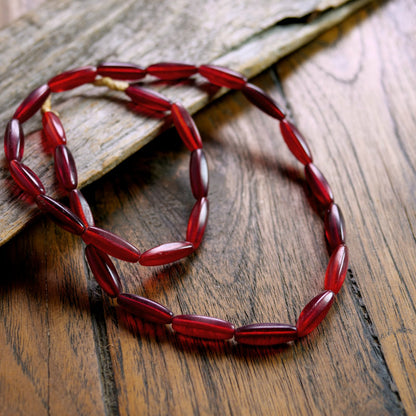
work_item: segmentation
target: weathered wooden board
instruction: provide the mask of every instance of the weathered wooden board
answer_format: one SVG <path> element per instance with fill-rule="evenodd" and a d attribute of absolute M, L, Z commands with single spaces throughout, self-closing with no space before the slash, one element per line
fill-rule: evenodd
<path fill-rule="evenodd" d="M 0 125 L 5 125 L 15 107 L 30 90 L 56 73 L 70 67 L 106 59 L 130 60 L 146 64 L 162 60 L 183 60 L 191 62 L 215 62 L 233 67 L 252 77 L 286 54 L 307 42 L 324 30 L 340 21 L 370 0 L 359 0 L 325 13 L 309 23 L 273 26 L 283 18 L 306 16 L 312 12 L 343 3 L 343 1 L 321 1 L 247 2 L 235 8 L 235 2 L 221 2 L 220 6 L 214 2 L 200 3 L 192 1 L 178 3 L 126 2 L 110 1 L 97 3 L 91 0 L 74 2 L 67 1 L 48 3 L 28 17 L 0 32 L 0 82 L 2 89 L 0 100 Z M 120 99 L 89 87 L 69 94 L 59 100 L 56 108 L 60 111 L 70 139 L 70 146 L 78 165 L 80 186 L 84 186 L 101 176 L 156 136 L 166 125 L 160 120 L 154 120 L 120 109 Z M 0 245 L 18 232 L 37 211 L 20 200 L 3 164 L 0 175 Z M 50 155 L 44 154 L 38 133 L 27 139 L 25 163 L 40 175 L 50 194 L 54 196 L 54 176 Z M 184 86 L 167 90 L 170 97 L 184 102 L 193 113 L 208 103 L 207 92 Z M 26 132 L 37 132 L 39 128 L 39 119 L 27 123 Z M 219 7 L 224 11 L 216 14 L 211 11 Z"/>

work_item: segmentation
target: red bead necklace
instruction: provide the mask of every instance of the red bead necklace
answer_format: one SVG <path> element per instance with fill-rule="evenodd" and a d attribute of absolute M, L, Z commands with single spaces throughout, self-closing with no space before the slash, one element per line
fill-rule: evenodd
<path fill-rule="evenodd" d="M 86 244 L 85 252 L 88 263 L 97 282 L 107 295 L 117 299 L 118 305 L 126 311 L 145 321 L 160 324 L 171 324 L 174 331 L 184 336 L 214 340 L 234 340 L 239 344 L 268 346 L 291 342 L 310 333 L 324 319 L 344 281 L 348 266 L 348 250 L 345 244 L 345 227 L 341 210 L 335 202 L 330 186 L 321 172 L 314 164 L 311 152 L 304 138 L 293 124 L 289 122 L 272 98 L 237 72 L 213 65 L 196 66 L 182 63 L 168 63 L 164 62 L 144 67 L 128 63 L 102 63 L 98 67 L 90 66 L 78 68 L 59 74 L 30 93 L 20 105 L 7 125 L 4 141 L 5 156 L 8 162 L 11 175 L 18 186 L 27 194 L 32 197 L 41 210 L 49 214 L 56 223 L 67 231 L 80 236 Z M 156 266 L 171 263 L 189 255 L 196 250 L 201 243 L 208 219 L 208 169 L 199 132 L 191 116 L 180 103 L 173 103 L 161 94 L 142 88 L 131 83 L 150 75 L 163 80 L 177 80 L 187 78 L 198 73 L 216 86 L 241 90 L 248 100 L 265 113 L 278 120 L 283 138 L 292 153 L 304 167 L 306 181 L 319 204 L 325 209 L 324 228 L 330 254 L 324 282 L 324 291 L 313 298 L 302 310 L 295 326 L 281 323 L 257 323 L 236 328 L 230 323 L 220 319 L 197 315 L 177 315 L 161 304 L 134 294 L 122 293 L 120 278 L 109 256 L 147 266 Z M 174 124 L 182 140 L 191 153 L 190 166 L 190 179 L 192 192 L 196 200 L 188 221 L 186 240 L 159 245 L 142 253 L 130 243 L 108 231 L 95 226 L 91 209 L 79 190 L 75 162 L 66 144 L 65 132 L 58 115 L 51 110 L 50 101 L 51 93 L 66 91 L 87 83 L 125 92 L 134 102 L 145 109 L 165 113 L 170 112 Z M 22 162 L 24 146 L 24 136 L 22 124 L 41 109 L 43 114 L 42 123 L 46 140 L 54 150 L 55 169 L 58 182 L 67 193 L 70 201 L 70 208 L 46 195 L 44 186 L 38 176 Z"/>

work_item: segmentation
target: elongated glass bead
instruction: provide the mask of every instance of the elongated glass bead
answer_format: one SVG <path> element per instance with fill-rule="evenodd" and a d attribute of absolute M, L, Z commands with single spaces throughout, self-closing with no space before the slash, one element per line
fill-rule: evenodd
<path fill-rule="evenodd" d="M 85 231 L 85 227 L 80 219 L 66 207 L 64 205 L 50 197 L 49 196 L 40 194 L 36 198 L 36 202 L 40 209 L 45 212 L 49 214 L 54 221 L 62 228 L 72 233 L 77 235 L 81 235 Z"/>
<path fill-rule="evenodd" d="M 172 322 L 173 314 L 169 309 L 155 301 L 132 294 L 121 293 L 117 299 L 118 305 L 128 312 L 136 316 L 145 321 L 161 324 L 169 324 Z"/>
<path fill-rule="evenodd" d="M 38 111 L 46 100 L 50 94 L 51 90 L 47 84 L 42 85 L 31 92 L 23 101 L 19 106 L 15 112 L 13 118 L 18 119 L 22 123 L 28 119 Z"/>
<path fill-rule="evenodd" d="M 110 256 L 129 262 L 137 262 L 140 257 L 140 253 L 137 248 L 122 238 L 106 230 L 93 226 L 89 226 L 82 236 L 83 239 L 86 244 L 91 244 L 98 248 Z"/>
<path fill-rule="evenodd" d="M 331 189 L 326 179 L 318 168 L 312 163 L 310 163 L 305 166 L 305 176 L 309 186 L 311 189 L 314 195 L 322 205 L 326 206 L 330 205 L 333 201 L 333 194 Z"/>
<path fill-rule="evenodd" d="M 289 324 L 271 323 L 259 323 L 257 324 L 251 324 L 237 328 L 234 336 L 236 341 L 241 344 L 257 346 L 268 346 L 282 344 L 294 341 L 297 337 L 297 328 Z"/>
<path fill-rule="evenodd" d="M 190 161 L 190 169 L 189 167 L 190 175 L 191 189 L 194 196 L 197 200 L 203 197 L 206 197 L 208 192 L 209 179 L 208 172 L 208 167 L 204 152 L 202 149 L 197 149 L 192 151 Z"/>
<path fill-rule="evenodd" d="M 203 238 L 208 219 L 209 207 L 209 203 L 207 198 L 203 197 L 195 203 L 190 215 L 187 228 L 186 240 L 191 242 L 195 249 L 198 248 Z"/>
<path fill-rule="evenodd" d="M 261 110 L 272 117 L 276 119 L 281 120 L 285 118 L 285 114 L 281 111 L 276 102 L 260 88 L 250 83 L 246 83 L 243 88 L 242 91 L 246 98 L 253 104 Z"/>
<path fill-rule="evenodd" d="M 326 271 L 324 288 L 327 290 L 329 290 L 337 294 L 341 288 L 345 279 L 348 268 L 349 257 L 348 250 L 347 246 L 343 245 L 339 245 L 332 254 L 329 261 Z"/>
<path fill-rule="evenodd" d="M 54 148 L 57 146 L 66 144 L 66 136 L 64 128 L 61 122 L 59 117 L 54 113 L 50 111 L 46 111 L 43 115 L 42 120 L 44 134 L 47 141 L 50 146 Z"/>
<path fill-rule="evenodd" d="M 315 297 L 305 306 L 299 316 L 297 323 L 297 331 L 298 337 L 302 337 L 308 334 L 319 325 L 320 322 L 324 319 L 333 303 L 335 296 L 333 292 L 329 290 L 326 290 Z"/>
<path fill-rule="evenodd" d="M 235 330 L 233 325 L 226 321 L 212 317 L 196 315 L 178 315 L 173 317 L 172 322 L 172 327 L 174 331 L 182 335 L 190 337 L 217 340 L 226 340 L 232 338 Z"/>
<path fill-rule="evenodd" d="M 178 62 L 161 62 L 149 66 L 147 69 L 148 73 L 160 79 L 167 80 L 171 80 L 187 78 L 194 74 L 198 72 L 198 68 L 196 66 L 184 63 Z"/>
<path fill-rule="evenodd" d="M 157 266 L 167 264 L 181 259 L 191 254 L 195 249 L 192 243 L 187 241 L 181 241 L 175 242 L 167 243 L 157 246 L 146 251 L 141 254 L 139 261 L 141 265 L 146 266 Z"/>
<path fill-rule="evenodd" d="M 22 160 L 24 149 L 24 135 L 23 130 L 21 124 L 18 119 L 13 118 L 8 122 L 5 133 L 4 138 L 4 149 L 6 158 L 8 162 L 15 160 L 20 162 Z"/>
<path fill-rule="evenodd" d="M 113 62 L 106 62 L 101 64 L 97 68 L 97 74 L 106 77 L 110 77 L 117 80 L 130 80 L 132 81 L 141 79 L 146 76 L 146 69 L 140 66 L 133 64 L 129 63 Z"/>
<path fill-rule="evenodd" d="M 9 165 L 11 175 L 16 183 L 21 189 L 29 194 L 34 197 L 40 194 L 45 194 L 45 189 L 39 177 L 28 167 L 22 163 L 16 160 L 12 160 Z"/>
<path fill-rule="evenodd" d="M 345 243 L 345 226 L 344 219 L 342 213 L 340 209 L 336 203 L 332 203 L 328 209 L 325 216 L 324 221 L 325 235 L 329 246 L 332 251 L 338 246 Z"/>
<path fill-rule="evenodd" d="M 156 92 L 152 91 L 146 89 L 133 86 L 129 86 L 125 91 L 125 92 L 135 103 L 139 104 L 148 109 L 158 111 L 168 111 L 171 107 L 171 102 L 162 95 Z"/>
<path fill-rule="evenodd" d="M 77 188 L 78 181 L 77 176 L 77 172 L 75 162 L 73 157 L 66 145 L 61 145 L 56 147 L 54 152 L 55 166 L 56 175 L 59 183 L 68 191 L 70 191 Z"/>
<path fill-rule="evenodd" d="M 280 128 L 283 138 L 292 154 L 303 164 L 305 165 L 312 162 L 312 155 L 310 150 L 305 140 L 296 127 L 291 123 L 286 120 L 280 120 Z"/>
<path fill-rule="evenodd" d="M 74 188 L 69 194 L 69 198 L 71 210 L 79 217 L 85 226 L 94 226 L 94 220 L 91 209 L 88 203 L 80 191 Z"/>
<path fill-rule="evenodd" d="M 114 298 L 119 295 L 121 288 L 121 282 L 119 276 L 113 263 L 107 254 L 106 254 L 92 245 L 87 245 L 85 250 L 86 257 L 91 270 L 97 282 L 107 295 Z"/>
<path fill-rule="evenodd" d="M 215 65 L 203 65 L 198 68 L 199 73 L 204 77 L 210 82 L 215 85 L 228 88 L 235 89 L 242 89 L 247 82 L 247 78 L 241 74 L 237 72 L 230 69 Z"/>
<path fill-rule="evenodd" d="M 173 103 L 171 109 L 172 119 L 175 126 L 182 140 L 188 149 L 192 152 L 197 149 L 202 148 L 202 141 L 198 130 L 192 118 L 187 110 L 179 103 Z"/>
<path fill-rule="evenodd" d="M 52 92 L 61 92 L 69 90 L 77 87 L 87 83 L 91 83 L 95 80 L 97 73 L 97 69 L 93 66 L 85 66 L 83 67 L 75 68 L 57 75 L 48 81 L 48 84 Z"/>

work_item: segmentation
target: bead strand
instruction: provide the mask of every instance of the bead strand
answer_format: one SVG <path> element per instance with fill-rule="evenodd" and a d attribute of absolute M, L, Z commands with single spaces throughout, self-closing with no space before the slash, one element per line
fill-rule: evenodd
<path fill-rule="evenodd" d="M 144 68 L 131 63 L 102 63 L 96 67 L 88 66 L 70 70 L 56 76 L 30 93 L 18 108 L 6 128 L 4 146 L 11 175 L 19 187 L 34 199 L 40 208 L 51 215 L 55 222 L 68 231 L 81 237 L 86 244 L 86 257 L 96 281 L 107 295 L 117 299 L 117 304 L 124 310 L 145 321 L 160 324 L 170 324 L 175 332 L 186 337 L 200 338 L 212 340 L 234 340 L 239 344 L 259 346 L 268 346 L 291 342 L 310 333 L 324 319 L 343 283 L 348 269 L 348 249 L 345 243 L 345 226 L 341 210 L 335 202 L 331 188 L 321 171 L 314 165 L 311 152 L 304 138 L 295 126 L 289 122 L 274 100 L 258 87 L 249 83 L 244 76 L 232 70 L 214 65 L 197 66 L 178 62 L 161 62 Z M 140 80 L 148 74 L 163 80 L 175 80 L 189 77 L 198 73 L 216 86 L 241 90 L 248 100 L 265 113 L 279 121 L 282 136 L 292 154 L 304 167 L 306 180 L 316 200 L 326 211 L 324 219 L 325 236 L 331 254 L 325 274 L 324 291 L 317 295 L 302 309 L 295 326 L 281 323 L 256 323 L 235 328 L 232 323 L 216 318 L 199 315 L 177 315 L 161 304 L 134 294 L 122 293 L 121 280 L 109 256 L 147 266 L 166 264 L 180 259 L 192 253 L 201 243 L 208 219 L 208 167 L 202 147 L 202 141 L 193 119 L 180 103 L 174 103 L 160 94 L 126 82 Z M 78 188 L 77 171 L 74 159 L 66 144 L 66 135 L 59 116 L 50 109 L 50 93 L 66 91 L 87 83 L 122 91 L 144 109 L 161 112 L 170 112 L 175 126 L 182 140 L 191 153 L 189 170 L 192 194 L 197 199 L 189 217 L 185 241 L 166 243 L 141 253 L 131 244 L 110 232 L 95 226 L 91 209 Z M 46 139 L 54 151 L 55 168 L 58 182 L 69 196 L 71 210 L 45 194 L 45 189 L 41 181 L 33 171 L 22 163 L 24 144 L 22 124 L 42 108 L 43 114 L 42 121 Z"/>

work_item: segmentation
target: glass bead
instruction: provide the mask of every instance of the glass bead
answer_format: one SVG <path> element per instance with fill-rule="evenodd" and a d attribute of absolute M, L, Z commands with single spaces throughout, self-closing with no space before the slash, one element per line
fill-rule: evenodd
<path fill-rule="evenodd" d="M 19 106 L 15 112 L 13 118 L 18 119 L 22 123 L 27 120 L 39 110 L 42 106 L 50 94 L 51 90 L 47 84 L 46 84 L 37 88 L 30 93 L 23 101 Z"/>
<path fill-rule="evenodd" d="M 237 342 L 241 344 L 257 346 L 267 346 L 283 344 L 293 341 L 297 338 L 297 328 L 289 324 L 271 323 L 258 323 L 244 326 L 237 328 L 234 335 Z"/>
<path fill-rule="evenodd" d="M 305 140 L 296 127 L 291 123 L 286 120 L 280 120 L 280 128 L 283 138 L 292 154 L 303 164 L 306 165 L 312 162 L 312 155 L 310 150 Z"/>
<path fill-rule="evenodd" d="M 347 246 L 343 245 L 339 245 L 332 254 L 329 261 L 326 271 L 324 288 L 325 287 L 326 290 L 330 290 L 336 294 L 340 291 L 346 276 L 348 268 L 349 256 L 348 250 Z"/>
<path fill-rule="evenodd" d="M 119 276 L 113 263 L 107 254 L 106 254 L 92 245 L 87 245 L 85 249 L 86 257 L 91 270 L 97 282 L 107 295 L 113 298 L 119 295 L 121 288 L 121 282 Z"/>
<path fill-rule="evenodd" d="M 117 299 L 118 305 L 126 311 L 136 316 L 145 321 L 161 324 L 169 324 L 172 322 L 173 314 L 169 309 L 155 301 L 138 296 L 139 295 L 121 293 Z"/>
<path fill-rule="evenodd" d="M 85 226 L 94 226 L 94 219 L 92 214 L 91 209 L 88 203 L 80 191 L 74 188 L 69 194 L 69 198 L 71 210 L 79 217 Z"/>
<path fill-rule="evenodd" d="M 241 74 L 237 72 L 230 69 L 219 66 L 213 65 L 201 65 L 198 70 L 200 74 L 204 77 L 211 83 L 218 86 L 225 87 L 233 89 L 242 89 L 247 82 L 247 78 Z"/>
<path fill-rule="evenodd" d="M 22 160 L 24 149 L 24 135 L 23 131 L 22 126 L 18 119 L 13 118 L 8 122 L 5 133 L 4 138 L 4 150 L 6 158 L 8 162 L 15 160 L 20 162 Z"/>
<path fill-rule="evenodd" d="M 190 175 L 191 189 L 194 196 L 197 200 L 203 197 L 206 197 L 208 192 L 209 177 L 208 174 L 208 167 L 204 152 L 202 149 L 195 149 L 191 154 L 189 171 Z"/>
<path fill-rule="evenodd" d="M 192 243 L 187 241 L 181 241 L 175 242 L 167 243 L 157 246 L 146 251 L 141 254 L 139 261 L 142 266 L 157 266 L 161 265 L 168 264 L 181 259 L 189 255 L 194 251 L 194 247 Z"/>
<path fill-rule="evenodd" d="M 333 194 L 331 189 L 326 179 L 318 168 L 312 163 L 310 163 L 305 166 L 305 176 L 308 184 L 311 190 L 314 195 L 322 205 L 326 206 L 330 205 L 333 201 Z"/>
<path fill-rule="evenodd" d="M 61 145 L 56 147 L 54 152 L 55 166 L 56 175 L 59 183 L 68 191 L 76 189 L 78 183 L 76 165 L 73 157 L 71 153 L 65 145 Z"/>
<path fill-rule="evenodd" d="M 297 324 L 297 331 L 298 337 L 302 337 L 308 334 L 319 325 L 320 322 L 324 319 L 333 303 L 335 296 L 333 292 L 329 290 L 326 290 L 315 297 L 304 307 L 298 319 Z"/>
<path fill-rule="evenodd" d="M 66 136 L 64 128 L 59 118 L 56 114 L 51 111 L 47 111 L 43 114 L 42 121 L 44 134 L 47 141 L 50 146 L 54 148 L 57 146 L 66 144 Z"/>
<path fill-rule="evenodd" d="M 229 322 L 219 319 L 206 316 L 194 315 L 178 315 L 173 317 L 172 322 L 172 327 L 174 331 L 182 335 L 190 337 L 214 340 L 224 340 L 231 339 L 234 334 L 234 326 Z"/>
<path fill-rule="evenodd" d="M 110 62 L 106 62 L 101 64 L 97 68 L 97 74 L 104 77 L 110 77 L 116 80 L 128 80 L 133 81 L 143 79 L 146 75 L 146 69 L 140 66 L 134 64 L 128 63 Z"/>
<path fill-rule="evenodd" d="M 209 203 L 207 198 L 203 197 L 195 203 L 190 215 L 187 228 L 186 240 L 191 242 L 196 250 L 198 248 L 203 238 L 208 219 L 209 207 Z"/>
<path fill-rule="evenodd" d="M 62 228 L 72 233 L 77 235 L 81 235 L 85 231 L 85 227 L 79 218 L 66 207 L 61 203 L 46 195 L 41 195 L 36 196 L 36 202 L 40 209 L 50 215 L 52 219 Z"/>
<path fill-rule="evenodd" d="M 137 248 L 122 238 L 106 230 L 93 226 L 89 226 L 82 236 L 83 239 L 86 244 L 91 244 L 98 248 L 110 256 L 129 262 L 137 262 L 140 257 L 140 253 Z"/>
<path fill-rule="evenodd" d="M 175 126 L 177 130 L 179 135 L 186 146 L 191 152 L 197 149 L 202 148 L 202 141 L 198 130 L 195 124 L 193 119 L 190 115 L 188 111 L 179 103 L 174 103 L 171 109 L 172 119 Z"/>
<path fill-rule="evenodd" d="M 67 71 L 60 74 L 56 76 L 49 80 L 48 84 L 52 92 L 61 92 L 69 90 L 77 87 L 87 83 L 91 83 L 95 80 L 97 73 L 95 66 L 84 66 Z"/>
<path fill-rule="evenodd" d="M 133 86 L 129 86 L 125 91 L 126 95 L 128 95 L 135 103 L 140 105 L 148 109 L 158 111 L 168 111 L 171 107 L 171 102 L 162 95 L 156 92 L 152 91 L 146 89 Z"/>
<path fill-rule="evenodd" d="M 276 102 L 260 88 L 250 83 L 248 83 L 243 87 L 242 91 L 246 98 L 253 104 L 261 110 L 272 117 L 281 120 L 285 118 L 285 114 L 281 111 Z"/>
<path fill-rule="evenodd" d="M 329 246 L 332 252 L 337 246 L 345 243 L 345 225 L 343 216 L 341 211 L 337 204 L 332 203 L 326 213 L 324 220 L 325 235 Z"/>
<path fill-rule="evenodd" d="M 34 197 L 40 194 L 45 194 L 45 189 L 39 177 L 28 167 L 22 163 L 16 160 L 12 160 L 9 165 L 10 172 L 12 177 L 16 183 L 22 190 L 26 192 L 30 195 Z"/>
<path fill-rule="evenodd" d="M 167 80 L 173 80 L 187 78 L 194 74 L 198 72 L 198 68 L 196 66 L 179 62 L 161 62 L 149 66 L 147 69 L 148 73 L 160 79 Z"/>

